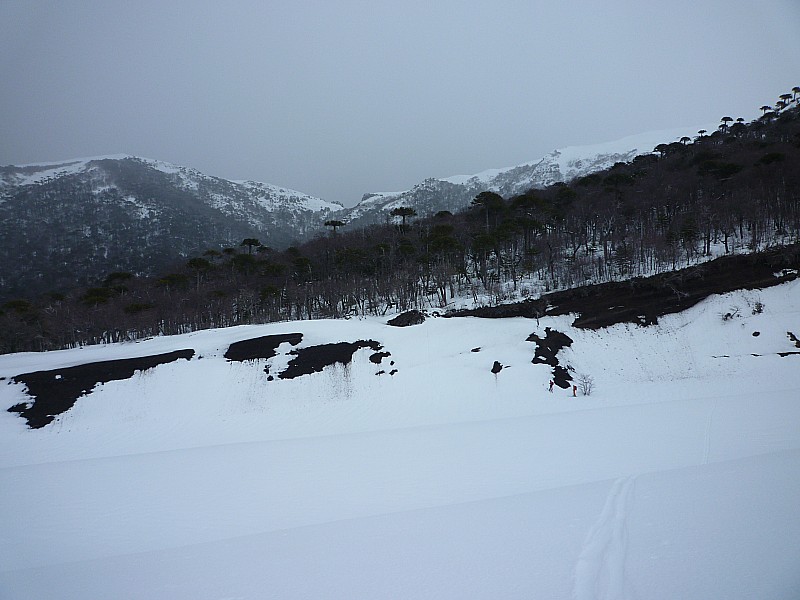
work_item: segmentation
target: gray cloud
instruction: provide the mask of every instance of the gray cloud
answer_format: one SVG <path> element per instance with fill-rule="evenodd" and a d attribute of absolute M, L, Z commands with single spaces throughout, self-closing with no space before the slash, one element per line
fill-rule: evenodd
<path fill-rule="evenodd" d="M 154 2 L 4 0 L 0 2 L 0 164 L 57 160 L 72 157 L 125 152 L 187 165 L 213 175 L 280 184 L 351 205 L 365 192 L 405 189 L 424 178 L 474 172 L 533 160 L 556 147 L 606 141 L 645 131 L 707 124 L 726 114 L 754 118 L 759 108 L 800 82 L 800 55 L 797 51 L 800 7 L 796 0 L 592 1 L 395 2 L 373 1 L 214 2 L 192 1 Z"/>

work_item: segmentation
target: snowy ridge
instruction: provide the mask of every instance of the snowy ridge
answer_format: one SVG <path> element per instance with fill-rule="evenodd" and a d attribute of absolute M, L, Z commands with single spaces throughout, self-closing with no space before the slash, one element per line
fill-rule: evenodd
<path fill-rule="evenodd" d="M 556 166 L 562 177 L 561 181 L 567 181 L 586 174 L 588 169 L 599 170 L 598 165 L 602 164 L 607 166 L 600 168 L 608 168 L 618 161 L 627 161 L 638 155 L 652 153 L 656 145 L 676 141 L 683 136 L 694 136 L 697 129 L 683 127 L 674 129 L 654 131 L 625 137 L 615 141 L 588 145 L 572 146 L 556 149 L 539 159 L 510 167 L 489 169 L 474 175 L 460 175 L 443 178 L 440 180 L 461 185 L 472 183 L 492 186 L 500 176 L 514 170 L 544 168 L 544 164 Z M 537 180 L 531 180 L 531 185 L 537 185 Z"/>
<path fill-rule="evenodd" d="M 4 166 L 0 167 L 0 187 L 22 186 L 35 185 L 58 178 L 84 172 L 89 169 L 89 163 L 100 160 L 122 160 L 135 157 L 124 154 L 71 159 L 63 161 Z"/>
<path fill-rule="evenodd" d="M 800 559 L 800 478 L 800 349 L 797 345 L 800 279 L 774 287 L 714 296 L 684 312 L 666 316 L 650 327 L 622 324 L 599 330 L 573 329 L 571 316 L 530 319 L 429 318 L 420 325 L 397 329 L 380 318 L 308 321 L 240 327 L 65 351 L 0 356 L 0 582 L 4 598 L 144 597 L 158 599 L 230 597 L 329 598 L 537 598 L 690 600 L 772 598 L 786 600 L 796 597 Z M 195 354 L 95 386 L 41 429 L 29 429 L 21 414 L 6 409 L 35 402 L 20 376 L 40 371 L 43 382 L 68 377 L 62 369 L 92 363 L 190 350 Z M 574 343 L 557 354 L 558 363 L 595 379 L 593 394 L 574 397 L 570 388 L 547 392 L 552 366 L 531 363 L 535 346 L 527 338 L 548 328 L 567 334 Z M 284 377 L 294 362 L 325 354 L 332 344 L 359 341 L 348 363 L 334 361 L 298 376 Z M 231 345 L 259 338 L 248 347 L 263 355 L 232 357 Z M 737 306 L 736 318 L 721 317 Z M 764 310 L 747 310 L 757 300 Z"/>
<path fill-rule="evenodd" d="M 8 187 L 19 187 L 39 184 L 62 177 L 84 173 L 98 168 L 93 163 L 110 160 L 115 161 L 132 160 L 174 177 L 177 184 L 184 189 L 197 191 L 203 182 L 223 182 L 237 189 L 242 193 L 253 195 L 261 205 L 269 210 L 274 210 L 291 206 L 315 212 L 327 210 L 339 210 L 343 208 L 341 204 L 327 201 L 301 192 L 272 184 L 250 181 L 225 180 L 221 178 L 208 176 L 193 168 L 177 165 L 164 161 L 125 154 L 114 154 L 72 159 L 55 162 L 35 163 L 0 167 L 0 185 Z M 224 204 L 224 200 L 220 196 L 220 204 Z"/>
<path fill-rule="evenodd" d="M 297 205 L 301 203 L 305 209 L 315 212 L 338 210 L 344 209 L 342 205 L 336 202 L 327 201 L 298 191 L 271 184 L 246 180 L 247 181 L 232 181 L 235 185 L 240 185 L 245 190 L 256 198 L 258 202 L 266 208 L 273 210 L 292 204 Z"/>
<path fill-rule="evenodd" d="M 433 214 L 441 210 L 457 211 L 467 208 L 471 200 L 481 191 L 493 191 L 507 197 L 519 194 L 529 189 L 546 187 L 558 182 L 566 182 L 612 166 L 618 162 L 627 162 L 639 155 L 651 153 L 658 144 L 676 141 L 685 136 L 692 136 L 699 129 L 679 128 L 651 132 L 627 137 L 611 142 L 582 146 L 570 146 L 552 151 L 542 158 L 510 167 L 489 169 L 473 175 L 458 175 L 440 178 L 429 178 L 406 191 L 365 194 L 361 202 L 354 207 L 345 211 L 342 217 L 349 221 L 381 222 L 388 211 L 403 206 L 413 207 L 420 216 Z"/>

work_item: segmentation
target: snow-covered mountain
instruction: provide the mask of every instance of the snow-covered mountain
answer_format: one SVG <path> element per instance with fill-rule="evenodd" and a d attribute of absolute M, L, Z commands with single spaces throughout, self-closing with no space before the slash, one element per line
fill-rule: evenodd
<path fill-rule="evenodd" d="M 0 167 L 0 281 L 5 292 L 52 289 L 98 278 L 116 270 L 150 274 L 169 268 L 172 263 L 209 248 L 239 244 L 244 238 L 256 238 L 266 245 L 281 248 L 320 231 L 327 214 L 343 209 L 340 205 L 282 187 L 250 181 L 232 181 L 203 174 L 197 170 L 160 161 L 125 155 L 115 155 L 71 160 L 58 163 Z"/>
<path fill-rule="evenodd" d="M 159 182 L 195 196 L 197 201 L 215 209 L 236 220 L 243 220 L 255 228 L 265 230 L 265 235 L 279 235 L 268 230 L 277 223 L 282 227 L 288 227 L 294 235 L 301 236 L 316 225 L 316 219 L 308 220 L 306 215 L 341 210 L 343 206 L 304 193 L 270 184 L 251 181 L 234 181 L 203 174 L 195 169 L 157 160 L 121 154 L 69 160 L 60 162 L 0 167 L 0 200 L 5 200 L 19 190 L 31 186 L 44 186 L 61 181 L 79 179 L 90 186 L 89 191 L 95 195 L 117 189 L 121 195 L 134 190 L 126 189 L 137 183 L 156 183 L 156 180 L 146 181 L 148 175 L 153 178 L 164 175 Z M 161 209 L 157 189 L 151 189 L 152 198 L 124 195 L 124 200 L 140 206 L 147 214 Z M 153 206 L 147 207 L 149 201 Z"/>
<path fill-rule="evenodd" d="M 715 295 L 681 313 L 662 316 L 655 325 L 619 324 L 596 330 L 574 327 L 574 315 L 498 319 L 430 318 L 418 325 L 394 328 L 381 318 L 280 323 L 240 327 L 65 351 L 0 356 L 0 593 L 4 599 L 142 598 L 174 600 L 204 598 L 534 598 L 686 600 L 795 599 L 800 588 L 800 367 L 800 279 L 772 287 Z M 594 385 L 589 396 L 548 385 L 557 366 Z"/>
<path fill-rule="evenodd" d="M 0 167 L 0 300 L 82 285 L 92 285 L 110 272 L 124 271 L 147 275 L 162 272 L 172 265 L 209 248 L 239 244 L 244 238 L 256 238 L 265 245 L 280 249 L 323 233 L 325 220 L 333 218 L 347 222 L 350 228 L 386 221 L 389 211 L 402 205 L 414 208 L 421 217 L 445 210 L 454 212 L 466 209 L 477 194 L 488 189 L 507 197 L 535 188 L 580 177 L 652 151 L 657 144 L 672 141 L 690 132 L 689 128 L 652 132 L 604 144 L 563 148 L 540 159 L 509 168 L 488 170 L 477 174 L 428 179 L 404 192 L 366 194 L 361 202 L 352 208 L 277 186 L 253 181 L 232 181 L 203 174 L 197 170 L 161 161 L 125 155 L 102 156 L 48 163 Z"/>
<path fill-rule="evenodd" d="M 612 142 L 582 146 L 567 147 L 553 151 L 541 158 L 512 167 L 490 169 L 474 175 L 459 175 L 442 178 L 428 178 L 407 191 L 370 193 L 364 195 L 360 203 L 338 215 L 344 220 L 354 225 L 384 222 L 389 211 L 402 206 L 414 208 L 419 216 L 428 216 L 444 210 L 454 212 L 466 209 L 476 195 L 483 191 L 493 191 L 506 198 L 522 193 L 533 188 L 543 188 L 558 182 L 567 182 L 610 167 L 619 162 L 628 162 L 638 155 L 651 153 L 658 144 L 676 141 L 684 136 L 692 136 L 697 129 L 682 128 L 671 130 L 656 131 L 623 138 Z"/>

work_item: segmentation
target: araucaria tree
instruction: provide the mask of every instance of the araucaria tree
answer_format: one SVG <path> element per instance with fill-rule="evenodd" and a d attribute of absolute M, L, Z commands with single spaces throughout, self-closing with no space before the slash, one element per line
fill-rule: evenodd
<path fill-rule="evenodd" d="M 258 239 L 254 238 L 246 238 L 241 242 L 240 246 L 246 246 L 248 249 L 248 254 L 252 255 L 253 248 L 261 245 Z"/>
<path fill-rule="evenodd" d="M 332 228 L 333 235 L 336 235 L 338 228 L 344 226 L 345 222 L 338 220 L 328 220 L 324 222 L 324 226 Z"/>
<path fill-rule="evenodd" d="M 393 209 L 389 212 L 392 217 L 400 217 L 402 221 L 401 225 L 402 231 L 406 230 L 406 218 L 417 216 L 417 211 L 413 208 L 405 206 L 401 206 Z"/>

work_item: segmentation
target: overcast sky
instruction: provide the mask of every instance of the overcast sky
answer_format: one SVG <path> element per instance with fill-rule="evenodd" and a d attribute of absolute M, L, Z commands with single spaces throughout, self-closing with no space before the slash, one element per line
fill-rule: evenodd
<path fill-rule="evenodd" d="M 339 0 L 233 1 L 0 0 L 0 164 L 18 164 L 126 152 L 193 167 L 213 176 L 268 181 L 352 206 L 365 192 L 405 190 L 425 178 L 474 173 L 533 160 L 558 147 L 604 142 L 647 131 L 716 123 L 722 115 L 755 119 L 762 104 L 770 104 L 800 82 L 800 0 L 587 0 L 569 1 Z"/>

